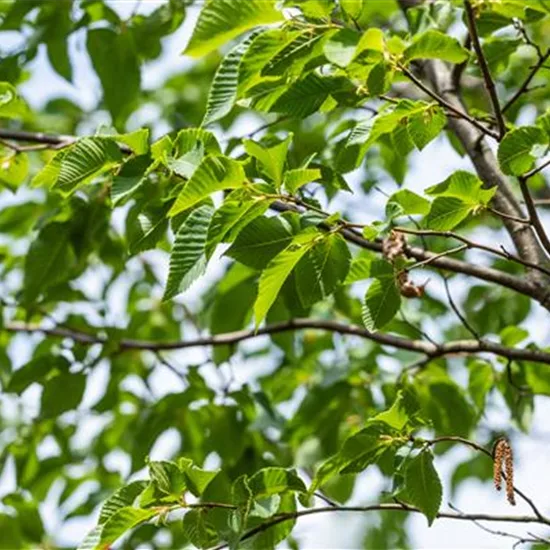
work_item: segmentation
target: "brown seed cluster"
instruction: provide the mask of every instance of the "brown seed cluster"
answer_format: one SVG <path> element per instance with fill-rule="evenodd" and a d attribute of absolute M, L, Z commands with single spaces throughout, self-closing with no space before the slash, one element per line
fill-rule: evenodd
<path fill-rule="evenodd" d="M 382 243 L 382 249 L 383 257 L 388 261 L 393 264 L 400 258 L 404 258 L 407 245 L 404 234 L 396 231 L 392 230 L 389 235 Z M 422 285 L 418 285 L 409 279 L 409 273 L 405 270 L 401 270 L 398 274 L 396 280 L 401 295 L 406 298 L 412 298 L 423 297 L 426 283 Z"/>
<path fill-rule="evenodd" d="M 500 438 L 494 445 L 493 454 L 493 472 L 495 488 L 500 491 L 502 487 L 502 479 L 504 478 L 506 486 L 506 494 L 508 502 L 512 505 L 516 504 L 515 499 L 513 479 L 514 475 L 513 454 L 512 449 L 508 440 L 504 438 Z M 504 476 L 502 470 L 504 466 Z"/>

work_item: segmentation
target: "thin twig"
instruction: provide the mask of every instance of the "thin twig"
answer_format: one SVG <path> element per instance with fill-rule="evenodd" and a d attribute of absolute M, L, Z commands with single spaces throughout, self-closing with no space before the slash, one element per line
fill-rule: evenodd
<path fill-rule="evenodd" d="M 414 264 L 405 268 L 404 271 L 409 271 L 413 269 L 427 265 L 440 258 L 454 254 L 458 253 L 467 249 L 468 245 L 466 243 L 455 248 L 438 253 L 424 260 Z"/>
<path fill-rule="evenodd" d="M 468 332 L 470 332 L 475 339 L 479 341 L 481 339 L 480 336 L 474 328 L 470 324 L 465 317 L 460 311 L 453 299 L 451 294 L 447 277 L 443 275 L 442 277 L 444 282 L 445 291 L 446 291 L 447 298 L 452 309 L 461 322 Z"/>
<path fill-rule="evenodd" d="M 400 68 L 404 75 L 408 78 L 418 87 L 442 106 L 459 117 L 467 121 L 479 130 L 484 134 L 493 138 L 499 141 L 500 135 L 494 132 L 482 124 L 476 119 L 459 109 L 455 107 L 428 87 L 410 71 L 404 66 L 400 64 Z"/>
<path fill-rule="evenodd" d="M 492 213 L 501 218 L 508 219 L 514 221 L 518 223 L 527 224 L 531 224 L 531 220 L 505 213 L 491 207 L 487 206 L 486 210 Z"/>
<path fill-rule="evenodd" d="M 534 204 L 532 196 L 528 187 L 527 180 L 532 174 L 530 173 L 518 178 L 521 192 L 526 205 L 530 221 L 543 247 L 548 255 L 550 255 L 550 240 L 546 233 Z"/>
<path fill-rule="evenodd" d="M 482 48 L 476 25 L 474 12 L 470 0 L 464 0 L 466 14 L 469 32 L 472 40 L 472 44 L 478 60 L 483 77 L 490 99 L 500 135 L 501 140 L 506 133 L 506 126 L 501 109 L 494 82 L 486 59 Z"/>

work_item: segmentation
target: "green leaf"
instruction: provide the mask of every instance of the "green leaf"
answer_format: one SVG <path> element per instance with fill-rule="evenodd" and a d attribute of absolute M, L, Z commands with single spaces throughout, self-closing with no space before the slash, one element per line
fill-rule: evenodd
<path fill-rule="evenodd" d="M 89 182 L 100 174 L 110 169 L 114 166 L 122 161 L 122 155 L 118 146 L 112 139 L 106 138 L 83 138 L 73 145 L 62 158 L 58 175 L 55 185 L 63 191 L 67 193 L 74 191 L 76 188 Z"/>
<path fill-rule="evenodd" d="M 324 45 L 324 53 L 328 61 L 340 67 L 347 67 L 351 62 L 355 56 L 357 45 L 359 42 L 360 37 L 358 33 L 349 29 L 340 29 L 327 40 Z"/>
<path fill-rule="evenodd" d="M 110 518 L 121 509 L 125 507 L 132 506 L 136 500 L 146 487 L 148 482 L 144 480 L 138 480 L 129 483 L 119 489 L 110 497 L 102 505 L 98 521 L 98 524 L 102 525 Z"/>
<path fill-rule="evenodd" d="M 317 231 L 308 231 L 295 237 L 290 245 L 271 260 L 260 276 L 258 292 L 258 296 L 254 305 L 255 326 L 258 327 L 267 314 L 273 303 L 277 297 L 284 283 L 294 268 L 307 251 L 311 248 L 313 240 L 319 237 Z"/>
<path fill-rule="evenodd" d="M 106 28 L 90 29 L 87 34 L 87 47 L 94 69 L 100 80 L 103 92 L 103 98 L 106 106 L 112 116 L 114 125 L 119 129 L 123 127 L 126 120 L 134 108 L 140 92 L 140 65 L 130 33 L 125 31 L 119 32 Z"/>
<path fill-rule="evenodd" d="M 94 550 L 102 550 L 109 547 L 120 537 L 132 529 L 154 517 L 158 512 L 154 509 L 142 509 L 131 507 L 125 507 L 120 509 L 107 520 L 102 527 L 98 543 Z"/>
<path fill-rule="evenodd" d="M 401 207 L 404 215 L 412 215 L 419 214 L 426 215 L 429 211 L 431 206 L 429 201 L 423 197 L 420 196 L 414 192 L 407 189 L 403 189 L 396 192 L 389 198 L 388 203 L 396 203 Z"/>
<path fill-rule="evenodd" d="M 388 323 L 395 315 L 399 309 L 401 300 L 400 295 L 395 282 L 395 277 L 392 265 L 386 262 L 381 261 L 377 261 L 371 264 L 371 274 L 375 279 L 368 288 L 366 295 L 362 313 L 363 321 L 367 329 L 373 331 L 380 329 Z"/>
<path fill-rule="evenodd" d="M 339 235 L 333 234 L 322 240 L 310 249 L 299 262 L 296 268 L 296 284 L 301 303 L 305 307 L 309 306 L 331 294 L 335 289 L 346 277 L 350 268 L 351 255 L 344 239 Z"/>
<path fill-rule="evenodd" d="M 286 171 L 284 175 L 283 185 L 290 194 L 294 194 L 302 186 L 306 184 L 321 179 L 321 171 L 317 169 L 298 168 Z"/>
<path fill-rule="evenodd" d="M 440 134 L 447 123 L 447 119 L 442 109 L 436 106 L 432 107 L 414 115 L 408 120 L 407 128 L 409 135 L 417 148 L 421 150 Z"/>
<path fill-rule="evenodd" d="M 126 161 L 113 179 L 111 187 L 111 197 L 114 207 L 120 203 L 125 199 L 131 196 L 141 185 L 145 180 L 148 169 L 153 161 L 149 155 L 139 155 L 141 156 L 132 157 Z"/>
<path fill-rule="evenodd" d="M 70 364 L 63 356 L 45 355 L 33 359 L 18 369 L 14 371 L 10 378 L 5 391 L 20 394 L 25 390 L 33 383 L 41 383 L 49 374 L 55 370 L 59 372 L 68 372 Z"/>
<path fill-rule="evenodd" d="M 187 289 L 204 271 L 206 265 L 205 248 L 209 224 L 213 214 L 213 207 L 209 204 L 205 204 L 192 212 L 178 229 L 170 259 L 169 274 L 163 300 L 168 300 Z"/>
<path fill-rule="evenodd" d="M 238 189 L 228 196 L 224 202 L 216 211 L 213 216 L 209 227 L 206 248 L 206 254 L 207 258 L 211 256 L 216 246 L 222 242 L 232 242 L 241 230 L 245 226 L 257 217 L 263 215 L 269 207 L 271 200 L 256 200 L 243 196 L 242 190 Z"/>
<path fill-rule="evenodd" d="M 496 191 L 496 187 L 488 188 L 483 188 L 483 182 L 474 174 L 462 170 L 458 170 L 445 180 L 437 185 L 425 189 L 425 193 L 430 195 L 450 197 L 456 197 L 473 206 L 478 205 L 486 206 L 493 197 Z"/>
<path fill-rule="evenodd" d="M 18 95 L 14 86 L 7 82 L 0 82 L 0 118 L 17 119 L 27 118 L 29 111 L 26 102 Z"/>
<path fill-rule="evenodd" d="M 469 55 L 467 50 L 454 38 L 439 31 L 433 30 L 428 30 L 415 37 L 411 45 L 406 48 L 403 55 L 406 64 L 416 59 L 439 59 L 453 63 L 461 63 L 467 59 Z"/>
<path fill-rule="evenodd" d="M 187 481 L 185 476 L 176 463 L 168 461 L 150 461 L 148 464 L 151 483 L 154 487 L 155 496 L 159 496 L 159 502 L 163 502 L 167 503 L 180 501 L 187 488 Z"/>
<path fill-rule="evenodd" d="M 268 217 L 262 216 L 256 218 L 246 225 L 240 232 L 232 245 L 226 253 L 226 255 L 247 266 L 258 269 L 263 269 L 270 261 L 274 257 L 289 245 L 293 237 L 288 225 L 285 220 L 277 217 Z"/>
<path fill-rule="evenodd" d="M 480 413 L 484 412 L 486 397 L 495 384 L 495 376 L 491 364 L 482 360 L 473 360 L 468 362 L 469 376 L 468 390 L 473 401 Z"/>
<path fill-rule="evenodd" d="M 203 494 L 210 484 L 219 474 L 221 470 L 208 471 L 197 467 L 192 464 L 192 461 L 185 459 L 180 459 L 179 464 L 180 470 L 184 473 L 188 489 L 194 496 L 199 497 Z"/>
<path fill-rule="evenodd" d="M 533 165 L 534 160 L 546 152 L 549 141 L 549 137 L 541 128 L 532 126 L 526 126 L 517 128 L 508 132 L 500 143 L 498 150 L 498 158 L 501 168 L 505 174 L 516 175 L 521 175 L 528 171 Z"/>
<path fill-rule="evenodd" d="M 54 285 L 70 276 L 70 268 L 76 264 L 75 254 L 70 242 L 70 228 L 67 224 L 59 223 L 53 223 L 44 227 L 32 242 L 25 260 L 24 284 L 23 297 L 26 302 L 32 302 L 49 287 Z"/>
<path fill-rule="evenodd" d="M 217 70 L 210 89 L 206 110 L 201 126 L 206 126 L 222 118 L 231 112 L 237 98 L 237 92 L 239 80 L 239 71 L 242 59 L 248 48 L 253 41 L 258 36 L 259 32 L 253 33 L 229 52 L 222 61 Z"/>
<path fill-rule="evenodd" d="M 0 184 L 6 187 L 12 191 L 14 191 L 24 182 L 27 177 L 29 169 L 29 162 L 27 154 L 17 153 L 11 153 L 0 159 Z"/>
<path fill-rule="evenodd" d="M 207 0 L 200 13 L 190 41 L 183 54 L 195 57 L 204 56 L 244 32 L 254 27 L 278 22 L 284 19 L 283 13 L 275 9 L 275 1 L 271 0 Z"/>
<path fill-rule="evenodd" d="M 200 548 L 210 548 L 217 542 L 218 536 L 215 529 L 208 521 L 208 517 L 203 510 L 190 510 L 184 515 L 182 526 L 184 534 L 195 547 Z"/>
<path fill-rule="evenodd" d="M 442 486 L 438 475 L 433 465 L 433 455 L 429 450 L 425 450 L 411 460 L 407 467 L 405 475 L 405 493 L 407 501 L 420 509 L 428 520 L 428 524 L 431 525 L 437 516 L 441 505 L 442 497 Z"/>
<path fill-rule="evenodd" d="M 433 230 L 444 231 L 453 229 L 470 215 L 474 211 L 475 207 L 470 203 L 455 197 L 445 197 L 437 197 L 432 203 L 430 211 L 426 219 L 426 227 Z"/>
<path fill-rule="evenodd" d="M 381 422 L 398 431 L 403 430 L 410 420 L 409 413 L 407 406 L 406 399 L 402 391 L 399 391 L 395 400 L 391 407 L 389 409 L 378 414 L 372 418 L 372 422 Z"/>
<path fill-rule="evenodd" d="M 259 162 L 263 172 L 271 180 L 275 183 L 278 188 L 281 185 L 283 172 L 287 154 L 293 135 L 289 134 L 285 140 L 274 146 L 267 148 L 251 140 L 244 140 L 243 144 L 247 153 Z"/>
<path fill-rule="evenodd" d="M 278 467 L 268 467 L 260 470 L 249 479 L 248 484 L 253 497 L 256 499 L 265 498 L 288 491 L 306 492 L 306 488 L 303 482 L 297 475 L 296 471 Z"/>
<path fill-rule="evenodd" d="M 82 399 L 86 385 L 86 376 L 82 374 L 63 373 L 48 380 L 44 385 L 44 389 L 41 400 L 41 415 L 45 418 L 51 418 L 56 417 L 66 411 L 76 409 Z"/>
<path fill-rule="evenodd" d="M 177 198 L 168 215 L 172 217 L 190 208 L 216 191 L 240 187 L 245 183 L 245 172 L 240 162 L 221 155 L 219 156 L 208 156 L 202 161 Z"/>

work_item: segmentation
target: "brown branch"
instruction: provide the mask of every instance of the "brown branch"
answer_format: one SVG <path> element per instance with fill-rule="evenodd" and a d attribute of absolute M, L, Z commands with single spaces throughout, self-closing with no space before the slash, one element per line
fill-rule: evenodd
<path fill-rule="evenodd" d="M 535 299 L 545 307 L 550 309 L 550 303 L 546 302 L 547 296 L 537 286 L 530 281 L 493 268 L 473 264 L 463 261 L 447 257 L 435 259 L 431 264 L 434 267 L 472 276 L 482 280 L 500 285 Z M 346 227 L 339 232 L 347 241 L 367 250 L 382 253 L 382 241 L 371 241 L 364 238 L 361 234 L 349 227 Z M 433 257 L 435 253 L 416 247 L 407 247 L 406 255 L 417 260 L 423 260 Z M 287 204 L 281 201 L 276 201 L 269 205 L 271 209 L 279 212 L 292 211 L 299 211 L 295 205 Z"/>
<path fill-rule="evenodd" d="M 550 240 L 547 235 L 539 216 L 535 205 L 533 202 L 533 198 L 529 190 L 527 182 L 529 176 L 524 175 L 518 178 L 520 188 L 528 213 L 530 221 L 540 241 L 546 252 L 550 255 Z"/>
<path fill-rule="evenodd" d="M 494 82 L 482 48 L 476 25 L 474 12 L 471 5 L 470 0 L 464 0 L 466 14 L 469 32 L 474 50 L 476 54 L 483 77 L 487 91 L 489 95 L 493 110 L 496 120 L 501 140 L 506 133 L 506 126 L 501 109 Z"/>
<path fill-rule="evenodd" d="M 405 66 L 401 65 L 399 67 L 402 72 L 410 80 L 420 89 L 443 107 L 454 114 L 458 117 L 468 122 L 486 135 L 499 141 L 500 135 L 487 128 L 476 119 L 472 117 L 443 98 L 427 86 L 410 71 Z"/>
<path fill-rule="evenodd" d="M 519 257 L 502 249 L 497 249 L 487 245 L 473 241 L 459 234 L 449 231 L 423 230 L 416 230 L 398 227 L 394 231 L 421 236 L 437 236 L 455 239 L 464 243 L 470 248 L 475 248 L 515 262 L 525 267 L 538 270 L 546 275 L 550 276 L 550 269 L 545 268 L 542 266 L 526 261 Z"/>
<path fill-rule="evenodd" d="M 422 513 L 419 509 L 400 503 L 389 503 L 364 506 L 344 506 L 334 507 L 330 506 L 310 509 L 301 510 L 294 512 L 278 514 L 271 519 L 245 532 L 239 540 L 244 541 L 281 523 L 294 520 L 304 516 L 320 514 L 320 513 L 349 512 L 363 513 L 373 511 L 394 511 L 412 513 Z M 550 525 L 550 521 L 545 521 L 533 516 L 495 515 L 479 513 L 480 514 L 472 513 L 468 514 L 445 512 L 439 512 L 436 517 L 440 519 L 448 519 L 472 521 L 481 521 L 480 520 L 493 522 L 497 521 L 515 523 L 538 523 Z M 228 547 L 229 543 L 222 543 L 211 548 L 210 550 L 222 550 Z"/>
<path fill-rule="evenodd" d="M 531 71 L 523 83 L 513 96 L 508 100 L 502 108 L 502 112 L 504 113 L 513 106 L 518 99 L 524 94 L 528 91 L 528 88 L 531 82 L 537 73 L 544 64 L 550 57 L 550 48 L 544 55 L 540 56 L 538 61 L 533 67 Z"/>
<path fill-rule="evenodd" d="M 415 352 L 433 358 L 448 356 L 478 354 L 486 353 L 518 361 L 531 361 L 550 365 L 550 353 L 539 350 L 507 347 L 493 342 L 481 340 L 457 340 L 438 345 L 421 340 L 411 340 L 390 334 L 369 331 L 365 328 L 329 320 L 299 318 L 288 321 L 270 324 L 257 330 L 247 329 L 197 338 L 192 340 L 158 341 L 139 340 L 122 338 L 118 343 L 118 353 L 135 350 L 158 352 L 164 350 L 176 350 L 197 347 L 218 346 L 238 343 L 264 335 L 307 329 L 312 329 L 359 337 L 383 345 Z M 109 340 L 108 336 L 93 335 L 89 333 L 58 327 L 51 328 L 17 322 L 4 324 L 0 330 L 15 333 L 40 333 L 50 337 L 67 338 L 84 345 L 107 344 Z"/>

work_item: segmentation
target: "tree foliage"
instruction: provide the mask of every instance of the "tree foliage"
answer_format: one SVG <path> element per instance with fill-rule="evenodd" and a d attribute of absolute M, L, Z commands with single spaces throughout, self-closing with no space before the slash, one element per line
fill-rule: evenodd
<path fill-rule="evenodd" d="M 283 0 L 208 0 L 196 7 L 186 0 L 172 0 L 123 16 L 110 3 L 97 0 L 42 2 L 0 2 L 0 35 L 22 38 L 17 47 L 1 47 L 0 68 L 0 276 L 0 381 L 2 388 L 0 466 L 13 474 L 16 490 L 2 496 L 0 548 L 37 548 L 59 543 L 56 533 L 45 528 L 42 504 L 53 501 L 61 523 L 84 517 L 92 530 L 79 541 L 81 549 L 103 549 L 122 544 L 155 548 L 273 548 L 283 542 L 296 549 L 295 527 L 300 516 L 338 511 L 365 512 L 365 548 L 407 547 L 412 543 L 404 521 L 412 514 L 424 514 L 428 526 L 443 519 L 501 521 L 489 511 L 448 509 L 445 499 L 468 479 L 491 480 L 494 442 L 509 454 L 495 462 L 497 476 L 504 463 L 508 501 L 522 501 L 528 512 L 503 519 L 550 526 L 550 517 L 515 486 L 511 459 L 515 430 L 530 433 L 533 411 L 550 392 L 550 353 L 531 331 L 534 317 L 546 320 L 550 307 L 550 243 L 543 221 L 548 192 L 549 105 L 550 7 L 541 0 Z M 75 42 L 83 51 L 102 97 L 92 110 L 65 97 L 50 97 L 40 106 L 25 82 L 45 59 L 59 78 L 76 83 Z M 448 169 L 439 181 L 417 175 L 414 164 L 430 165 L 440 149 L 462 158 L 463 170 Z M 146 85 L 149 64 L 183 55 L 190 61 L 158 86 Z M 453 472 L 451 487 L 444 487 L 437 467 L 454 445 L 471 453 Z M 350 503 L 360 473 L 379 471 L 385 490 Z M 525 529 L 520 542 L 543 548 L 548 540 Z M 191 21 L 188 44 L 167 39 Z M 509 432 L 491 420 L 496 413 L 511 425 Z M 158 450 L 168 436 L 172 451 Z"/>

